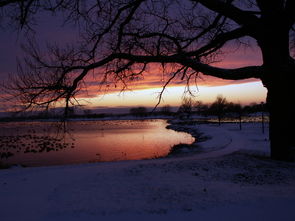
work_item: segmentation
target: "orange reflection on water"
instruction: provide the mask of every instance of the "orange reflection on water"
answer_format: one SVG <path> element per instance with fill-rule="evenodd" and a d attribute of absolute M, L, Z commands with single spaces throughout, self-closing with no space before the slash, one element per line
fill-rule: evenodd
<path fill-rule="evenodd" d="M 71 122 L 68 126 L 71 132 L 62 142 L 68 143 L 63 148 L 40 152 L 38 145 L 36 151 L 26 153 L 22 150 L 7 159 L 1 160 L 7 163 L 23 164 L 32 166 L 66 164 L 108 161 L 129 160 L 133 160 L 160 157 L 167 155 L 171 147 L 177 144 L 182 143 L 191 144 L 195 139 L 190 135 L 185 133 L 181 133 L 166 129 L 167 124 L 165 120 L 118 120 L 114 121 L 83 121 Z M 35 123 L 28 125 L 24 125 L 20 130 L 20 134 L 28 133 L 27 129 L 30 125 L 30 132 L 35 130 L 36 137 L 47 137 L 45 130 L 40 128 L 48 123 Z M 27 139 L 28 136 L 19 135 Z M 48 144 L 50 147 L 55 145 Z M 53 136 L 52 130 L 50 136 Z M 34 144 L 27 144 L 29 146 Z M 30 150 L 35 150 L 31 148 Z"/>

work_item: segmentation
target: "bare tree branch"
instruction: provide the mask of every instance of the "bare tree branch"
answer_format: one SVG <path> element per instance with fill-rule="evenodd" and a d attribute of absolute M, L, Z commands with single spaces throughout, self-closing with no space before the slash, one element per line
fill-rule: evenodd
<path fill-rule="evenodd" d="M 51 45 L 48 58 L 40 56 L 40 51 L 35 47 L 33 42 L 29 43 L 25 52 L 32 57 L 24 59 L 26 65 L 20 78 L 14 82 L 14 89 L 21 91 L 23 101 L 35 105 L 47 105 L 61 100 L 65 101 L 68 106 L 80 89 L 87 86 L 83 82 L 90 73 L 95 73 L 101 86 L 120 83 L 124 89 L 128 88 L 128 82 L 143 75 L 149 63 L 176 64 L 180 67 L 171 71 L 176 76 L 183 74 L 182 79 L 191 79 L 199 73 L 226 79 L 237 80 L 249 78 L 261 78 L 264 73 L 264 66 L 253 66 L 230 69 L 217 68 L 207 63 L 216 61 L 214 56 L 220 53 L 227 42 L 247 36 L 253 36 L 253 26 L 260 24 L 259 17 L 260 13 L 255 6 L 253 10 L 242 10 L 229 1 L 213 0 L 187 1 L 187 5 L 177 1 L 129 0 L 108 1 L 104 0 L 91 2 L 88 6 L 81 6 L 79 0 L 75 1 L 64 0 L 52 1 L 27 0 L 27 1 L 14 1 L 16 5 L 22 3 L 24 21 L 30 18 L 31 8 L 53 11 L 65 11 L 67 20 L 81 20 L 85 26 L 83 37 L 84 42 L 78 47 L 68 47 L 64 49 Z M 173 77 L 168 80 L 163 89 L 172 81 Z M 194 1 L 200 3 L 204 6 L 194 5 Z M 203 6 L 209 9 L 205 11 Z"/>
<path fill-rule="evenodd" d="M 218 35 L 211 41 L 206 45 L 200 48 L 195 51 L 187 52 L 184 54 L 187 56 L 193 56 L 191 55 L 200 56 L 205 56 L 209 54 L 211 54 L 215 51 L 221 48 L 227 42 L 231 40 L 240 38 L 245 36 L 249 33 L 248 32 L 245 28 L 238 28 L 236 29 L 228 32 L 222 33 Z"/>
<path fill-rule="evenodd" d="M 150 62 L 171 63 L 178 63 L 191 68 L 196 71 L 201 72 L 206 75 L 209 75 L 225 79 L 236 80 L 240 80 L 250 78 L 260 78 L 263 72 L 263 66 L 249 66 L 240 68 L 232 69 L 226 69 L 214 67 L 200 62 L 187 57 L 184 57 L 180 55 L 168 56 L 147 56 L 133 55 L 121 53 L 117 53 L 119 54 L 114 54 L 109 57 L 131 60 L 135 62 L 144 63 Z"/>
<path fill-rule="evenodd" d="M 227 3 L 227 1 L 215 0 L 196 0 L 196 1 L 201 3 L 202 4 L 206 7 L 227 17 L 231 19 L 237 23 L 237 24 L 245 26 L 251 26 L 259 22 L 258 18 L 251 13 L 242 10 L 234 6 L 230 3 Z"/>

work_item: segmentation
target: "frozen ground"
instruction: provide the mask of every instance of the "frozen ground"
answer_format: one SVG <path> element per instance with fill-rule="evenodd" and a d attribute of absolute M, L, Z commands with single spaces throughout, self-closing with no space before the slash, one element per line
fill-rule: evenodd
<path fill-rule="evenodd" d="M 192 155 L 152 160 L 101 163 L 78 165 L 31 168 L 13 168 L 6 170 L 0 170 L 0 216 L 2 221 L 15 220 L 118 220 L 216 220 L 220 221 L 241 220 L 274 220 L 295 221 L 295 164 L 273 161 L 267 158 L 269 145 L 267 135 L 262 134 L 260 125 L 253 123 L 243 124 L 243 131 L 238 130 L 238 125 L 228 124 L 220 126 L 208 125 L 191 126 L 190 130 L 197 128 L 212 139 L 200 143 L 204 152 Z"/>

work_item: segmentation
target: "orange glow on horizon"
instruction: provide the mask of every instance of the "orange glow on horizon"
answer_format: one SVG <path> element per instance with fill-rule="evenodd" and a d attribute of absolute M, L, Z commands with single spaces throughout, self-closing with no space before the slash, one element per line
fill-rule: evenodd
<path fill-rule="evenodd" d="M 153 107 L 157 104 L 159 92 L 161 92 L 163 86 L 171 74 L 172 68 L 167 65 L 167 67 L 165 74 L 159 64 L 151 64 L 146 72 L 141 79 L 129 83 L 128 85 L 131 90 L 127 90 L 121 93 L 120 92 L 120 88 L 111 88 L 105 93 L 99 96 L 95 87 L 90 86 L 88 89 L 88 95 L 86 99 L 91 102 L 86 105 L 94 107 L 100 106 L 107 107 L 117 107 L 138 106 Z M 195 99 L 209 104 L 215 100 L 217 95 L 223 95 L 229 101 L 245 105 L 254 102 L 258 103 L 265 102 L 267 91 L 259 80 L 254 78 L 236 81 L 237 80 L 225 80 L 209 76 L 200 75 L 200 78 L 197 79 L 197 85 L 192 85 L 191 89 L 194 91 Z M 221 62 L 211 64 L 214 66 L 225 68 L 234 68 L 252 65 L 261 65 L 261 55 L 256 49 L 237 50 L 233 53 L 226 54 Z M 184 95 L 186 82 L 179 79 L 171 82 L 164 93 L 161 105 L 179 106 Z"/>
<path fill-rule="evenodd" d="M 126 88 L 127 94 L 131 96 L 135 91 L 150 90 L 159 92 L 172 75 L 173 71 L 174 71 L 181 66 L 174 64 L 166 64 L 164 70 L 162 64 L 152 63 L 147 66 L 147 68 L 143 75 L 131 81 L 126 82 L 127 88 Z M 222 61 L 211 64 L 211 65 L 223 68 L 235 68 L 253 65 L 261 65 L 261 55 L 257 49 L 253 48 L 240 48 L 238 49 L 230 45 L 226 48 L 226 52 L 222 56 Z M 103 85 L 100 84 L 101 80 L 101 74 L 105 70 L 96 70 L 90 75 L 85 80 L 87 86 L 87 90 L 81 90 L 79 97 L 89 98 L 93 99 L 99 96 L 104 96 L 107 94 L 120 94 L 124 85 L 119 82 L 116 84 L 111 83 Z M 196 82 L 198 87 L 211 87 L 231 85 L 237 85 L 249 83 L 260 82 L 259 80 L 253 78 L 242 80 L 225 80 L 211 76 L 207 76 L 200 74 Z M 170 82 L 169 88 L 176 87 L 185 87 L 186 83 L 186 79 L 182 80 L 180 75 Z M 123 92 L 120 97 L 124 98 L 126 93 L 126 92 Z M 128 92 L 128 90 L 132 90 L 134 92 Z M 257 100 L 254 95 L 253 100 Z M 244 98 L 240 100 L 243 102 Z M 191 83 L 195 85 L 195 82 Z M 220 91 L 221 95 L 222 91 Z"/>
<path fill-rule="evenodd" d="M 214 101 L 218 95 L 222 95 L 227 98 L 227 100 L 235 103 L 239 103 L 243 105 L 249 104 L 253 102 L 259 103 L 261 102 L 265 102 L 266 94 L 266 90 L 263 86 L 261 82 L 250 82 L 238 84 L 231 85 L 215 86 L 205 86 L 193 87 L 191 88 L 195 95 L 195 101 L 201 101 L 205 103 L 210 103 Z M 137 106 L 154 107 L 157 103 L 159 94 L 162 88 L 150 88 L 139 90 L 127 91 L 120 93 L 116 92 L 90 98 L 86 98 L 88 102 L 84 104 L 90 107 L 124 107 Z M 161 105 L 179 106 L 184 95 L 185 88 L 182 86 L 175 87 L 168 87 L 164 93 Z M 83 98 L 80 102 L 83 104 Z"/>

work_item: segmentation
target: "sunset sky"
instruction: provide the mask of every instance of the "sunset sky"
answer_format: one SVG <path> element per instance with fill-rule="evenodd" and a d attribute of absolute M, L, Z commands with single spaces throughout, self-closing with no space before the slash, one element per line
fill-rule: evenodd
<path fill-rule="evenodd" d="M 102 96 L 97 96 L 97 87 L 89 87 L 86 94 L 80 98 L 81 104 L 85 104 L 92 107 L 111 107 L 142 106 L 153 107 L 157 102 L 157 98 L 160 91 L 165 82 L 165 78 L 161 77 L 159 70 L 150 68 L 149 72 L 144 75 L 144 78 L 139 81 L 132 82 L 130 89 L 122 93 L 111 90 L 106 94 Z M 253 79 L 238 81 L 227 81 L 211 77 L 203 77 L 197 81 L 197 88 L 193 84 L 191 88 L 195 93 L 196 100 L 200 100 L 206 103 L 210 103 L 215 99 L 217 95 L 223 95 L 230 101 L 240 103 L 244 105 L 253 102 L 264 102 L 266 97 L 266 90 L 260 81 Z M 25 38 L 25 34 L 16 32 L 11 30 L 2 31 L 0 38 L 0 76 L 3 81 L 7 80 L 8 76 L 16 72 L 16 59 L 21 59 L 24 55 L 21 50 L 20 46 Z M 239 48 L 227 46 L 227 52 L 222 56 L 223 60 L 213 65 L 228 68 L 232 68 L 250 65 L 261 65 L 261 57 L 255 48 Z M 74 30 L 70 27 L 60 27 L 54 19 L 47 19 L 46 17 L 40 20 L 41 25 L 36 30 L 38 37 L 37 41 L 42 44 L 47 41 L 56 42 L 62 44 L 66 42 L 70 42 L 75 40 Z M 173 106 L 177 106 L 181 103 L 181 99 L 185 90 L 185 82 L 178 81 L 169 86 L 164 94 L 162 104 L 167 104 Z M 98 84 L 92 80 L 94 86 Z"/>

